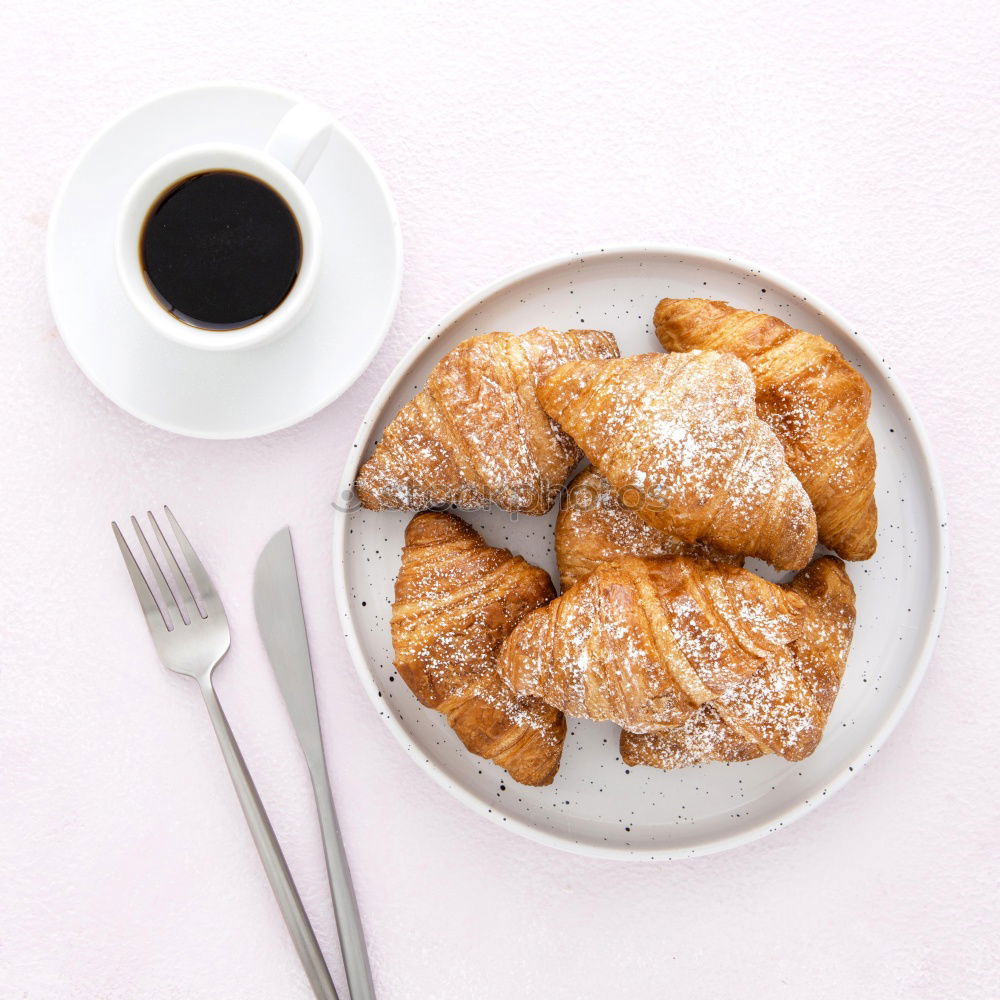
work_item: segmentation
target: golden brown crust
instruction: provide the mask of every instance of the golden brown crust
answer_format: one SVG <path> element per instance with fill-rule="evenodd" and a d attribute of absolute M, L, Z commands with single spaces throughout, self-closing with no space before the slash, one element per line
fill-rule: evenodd
<path fill-rule="evenodd" d="M 443 713 L 467 749 L 496 762 L 521 784 L 538 785 L 550 784 L 558 768 L 566 729 L 564 715 L 536 698 L 517 696 L 496 673 L 495 660 L 501 644 L 522 615 L 547 603 L 555 594 L 548 574 L 507 551 L 487 546 L 475 531 L 455 516 L 443 513 L 418 514 L 408 525 L 392 611 L 391 630 L 397 671 L 422 704 Z"/>
<path fill-rule="evenodd" d="M 751 676 L 766 662 L 791 655 L 787 646 L 799 636 L 803 602 L 799 596 L 741 569 L 678 556 L 649 559 L 626 557 L 603 565 L 550 604 L 528 614 L 506 639 L 497 661 L 498 671 L 518 693 L 536 696 L 574 716 L 613 721 L 634 732 L 650 732 L 678 725 L 705 703 L 714 700 L 735 683 Z"/>
<path fill-rule="evenodd" d="M 798 761 L 813 753 L 819 742 L 837 694 L 846 663 L 855 624 L 854 591 L 841 559 L 826 555 L 799 573 L 785 589 L 805 601 L 800 634 L 791 644 L 792 658 L 770 660 L 756 673 L 701 708 L 678 727 L 653 734 L 622 733 L 619 746 L 623 762 L 630 766 L 642 764 L 671 770 L 710 761 L 746 761 L 773 752 L 789 760 Z"/>
<path fill-rule="evenodd" d="M 560 575 L 561 589 L 565 591 L 588 575 L 601 564 L 628 555 L 643 557 L 656 557 L 668 555 L 684 555 L 742 566 L 742 557 L 724 554 L 702 543 L 686 543 L 649 525 L 638 516 L 630 504 L 640 499 L 630 493 L 620 496 L 596 469 L 587 466 L 568 486 L 557 518 L 555 530 L 555 549 Z"/>
<path fill-rule="evenodd" d="M 632 490 L 643 500 L 634 507 L 639 516 L 655 528 L 690 544 L 700 540 L 728 554 L 761 557 L 781 569 L 799 569 L 807 563 L 816 545 L 816 520 L 809 498 L 789 468 L 775 434 L 756 414 L 753 382 L 748 367 L 730 354 L 697 351 L 685 354 L 650 354 L 603 361 L 580 361 L 564 364 L 539 384 L 538 397 L 547 413 L 568 432 L 620 496 Z"/>
<path fill-rule="evenodd" d="M 803 633 L 794 645 L 796 665 L 823 710 L 828 714 L 837 696 L 846 665 L 856 623 L 855 590 L 843 563 L 838 557 L 826 556 L 818 559 L 794 577 L 787 587 L 806 601 L 807 611 L 803 621 Z"/>
<path fill-rule="evenodd" d="M 542 411 L 534 391 L 539 380 L 557 367 L 570 360 L 617 357 L 618 349 L 612 333 L 589 330 L 557 331 L 539 328 L 521 336 L 500 332 L 468 338 L 443 357 L 434 367 L 423 390 L 402 408 L 386 428 L 372 455 L 361 467 L 354 486 L 362 505 L 372 510 L 391 509 L 419 510 L 450 503 L 465 509 L 483 508 L 492 502 L 506 510 L 535 514 L 548 512 L 580 455 L 573 441 Z"/>
<path fill-rule="evenodd" d="M 784 448 L 788 464 L 804 486 L 816 510 L 820 542 L 850 561 L 871 558 L 876 548 L 877 511 L 874 496 L 876 457 L 867 419 L 870 408 L 870 387 L 833 344 L 821 337 L 795 329 L 775 317 L 732 308 L 724 302 L 696 299 L 662 299 L 653 318 L 657 337 L 667 351 L 689 351 L 697 348 L 731 352 L 750 367 L 757 387 L 757 413 L 773 428 Z"/>

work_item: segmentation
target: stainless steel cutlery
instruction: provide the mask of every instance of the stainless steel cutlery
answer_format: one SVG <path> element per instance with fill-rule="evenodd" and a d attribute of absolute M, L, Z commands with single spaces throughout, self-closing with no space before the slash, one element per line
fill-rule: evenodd
<path fill-rule="evenodd" d="M 212 671 L 230 647 L 230 628 L 220 597 L 203 565 L 170 510 L 163 508 L 186 567 L 184 571 L 152 512 L 147 512 L 149 523 L 162 554 L 162 563 L 157 559 L 137 518 L 130 518 L 153 581 L 149 583 L 116 523 L 111 524 L 159 657 L 166 668 L 193 678 L 199 685 L 242 808 L 269 881 L 315 995 L 322 1000 L 337 1000 L 336 990 L 278 842 L 213 687 Z M 338 857 L 346 874 L 342 852 Z M 317 721 L 316 738 L 321 760 Z M 361 993 L 354 1000 L 372 995 Z"/>

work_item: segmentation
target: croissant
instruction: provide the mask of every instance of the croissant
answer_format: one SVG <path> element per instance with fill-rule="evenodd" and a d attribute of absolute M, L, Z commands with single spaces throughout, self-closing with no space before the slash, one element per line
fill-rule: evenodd
<path fill-rule="evenodd" d="M 702 543 L 689 544 L 653 528 L 640 518 L 629 504 L 640 499 L 628 492 L 623 496 L 618 495 L 596 469 L 587 466 L 568 486 L 557 519 L 555 529 L 555 548 L 562 590 L 566 591 L 574 584 L 589 575 L 599 565 L 626 555 L 652 557 L 677 554 L 742 565 L 742 557 L 724 554 Z"/>
<path fill-rule="evenodd" d="M 505 684 L 495 669 L 496 652 L 517 621 L 526 613 L 547 603 L 555 594 L 548 574 L 507 551 L 489 546 L 463 521 L 447 513 L 422 513 L 413 518 L 407 528 L 391 618 L 391 632 L 397 672 L 422 704 L 442 713 L 467 749 L 504 767 L 515 780 L 528 785 L 550 784 L 558 768 L 567 725 L 562 713 L 534 697 L 518 696 Z"/>
<path fill-rule="evenodd" d="M 735 309 L 723 302 L 695 299 L 662 299 L 654 314 L 656 336 L 667 350 L 680 351 L 703 348 L 732 352 L 750 367 L 756 384 L 757 414 L 773 428 L 784 448 L 787 462 L 808 493 L 816 512 L 820 542 L 847 560 L 870 559 L 876 548 L 877 511 L 874 496 L 876 458 L 873 440 L 867 426 L 871 392 L 867 383 L 834 346 L 822 337 L 795 329 L 773 316 Z"/>
<path fill-rule="evenodd" d="M 564 364 L 540 383 L 537 395 L 546 412 L 568 432 L 620 496 L 629 491 L 641 500 L 633 509 L 649 525 L 688 543 L 702 541 L 728 554 L 761 557 L 780 569 L 799 569 L 807 563 L 816 545 L 816 519 L 808 496 L 789 468 L 774 432 L 755 414 L 754 385 L 748 367 L 731 355 L 697 351 L 684 354 L 650 354 L 605 361 L 578 361 Z"/>
<path fill-rule="evenodd" d="M 733 685 L 750 677 L 778 655 L 789 656 L 788 647 L 801 633 L 802 598 L 743 569 L 679 556 L 650 559 L 627 557 L 603 565 L 551 603 L 526 615 L 506 639 L 497 661 L 497 670 L 517 693 L 537 697 L 573 716 L 613 722 L 632 732 L 651 732 L 679 725 L 705 703 L 716 700 Z"/>
<path fill-rule="evenodd" d="M 830 555 L 817 560 L 795 577 L 787 588 L 805 600 L 801 635 L 790 644 L 791 657 L 781 656 L 765 664 L 758 673 L 702 707 L 679 726 L 667 731 L 649 734 L 621 733 L 620 751 L 623 762 L 630 766 L 644 764 L 670 770 L 709 761 L 744 762 L 772 752 L 794 762 L 803 759 L 816 750 L 843 677 L 855 622 L 854 589 L 841 561 Z"/>
<path fill-rule="evenodd" d="M 509 511 L 541 515 L 549 510 L 581 455 L 573 442 L 542 410 L 535 395 L 537 381 L 563 363 L 574 360 L 618 357 L 618 348 L 612 334 L 593 330 L 555 331 L 539 327 L 522 336 L 500 332 L 468 338 L 443 357 L 432 369 L 425 388 L 401 409 L 386 428 L 372 456 L 361 467 L 354 487 L 363 506 L 373 510 L 392 509 L 419 510 L 447 503 L 470 510 L 485 507 L 492 502 Z"/>

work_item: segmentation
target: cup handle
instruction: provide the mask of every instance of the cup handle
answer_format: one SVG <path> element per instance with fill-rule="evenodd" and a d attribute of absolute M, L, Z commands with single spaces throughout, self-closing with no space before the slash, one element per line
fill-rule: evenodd
<path fill-rule="evenodd" d="M 326 146 L 332 132 L 332 120 L 326 112 L 315 105 L 304 103 L 294 107 L 285 114 L 272 133 L 265 146 L 265 152 L 276 159 L 289 169 L 302 181 L 306 180 Z"/>

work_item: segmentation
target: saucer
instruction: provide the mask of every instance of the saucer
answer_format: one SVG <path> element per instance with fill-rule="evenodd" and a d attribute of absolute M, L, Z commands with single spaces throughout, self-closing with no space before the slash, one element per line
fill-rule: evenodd
<path fill-rule="evenodd" d="M 286 110 L 303 100 L 293 93 L 268 87 L 232 83 L 197 86 L 163 94 L 127 112 L 97 136 L 74 165 L 57 198 L 50 222 L 47 252 L 48 289 L 55 322 L 72 357 L 97 388 L 121 408 L 144 421 L 173 432 L 201 438 L 247 438 L 286 428 L 311 416 L 340 396 L 368 366 L 384 339 L 394 315 L 401 285 L 402 257 L 400 229 L 390 193 L 376 166 L 357 141 L 338 124 L 307 182 L 324 223 L 325 237 L 321 274 L 311 309 L 294 328 L 278 339 L 237 352 L 206 352 L 170 342 L 146 325 L 127 298 L 119 282 L 114 263 L 115 226 L 122 201 L 133 180 L 158 158 L 182 146 L 211 141 L 239 143 L 261 149 Z"/>

